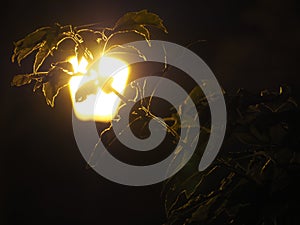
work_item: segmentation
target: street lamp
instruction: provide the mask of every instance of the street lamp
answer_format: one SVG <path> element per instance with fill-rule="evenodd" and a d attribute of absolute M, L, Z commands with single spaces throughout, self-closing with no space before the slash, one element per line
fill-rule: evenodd
<path fill-rule="evenodd" d="M 74 111 L 77 118 L 85 121 L 90 120 L 102 122 L 110 122 L 116 115 L 121 101 L 120 97 L 123 93 L 128 80 L 129 70 L 128 65 L 122 60 L 116 58 L 105 56 L 103 56 L 98 60 L 88 69 L 88 63 L 84 57 L 78 63 L 77 57 L 71 57 L 68 61 L 72 64 L 74 72 L 83 75 L 73 76 L 69 82 L 69 89 Z M 97 88 L 96 93 L 86 96 L 87 98 L 82 101 L 78 101 L 76 98 L 76 94 L 79 89 L 89 82 L 92 82 Z"/>

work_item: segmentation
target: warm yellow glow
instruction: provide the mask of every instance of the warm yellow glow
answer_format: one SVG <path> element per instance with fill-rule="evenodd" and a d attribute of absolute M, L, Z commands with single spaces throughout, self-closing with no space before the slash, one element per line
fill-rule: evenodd
<path fill-rule="evenodd" d="M 79 119 L 84 120 L 90 120 L 106 122 L 110 121 L 116 116 L 117 110 L 121 102 L 121 100 L 114 92 L 106 93 L 102 90 L 109 88 L 104 88 L 106 83 L 110 83 L 111 87 L 121 94 L 123 94 L 127 82 L 129 71 L 128 67 L 126 63 L 118 59 L 110 57 L 102 56 L 100 60 L 95 63 L 92 67 L 87 70 L 88 65 L 87 61 L 82 61 L 78 63 L 77 58 L 73 57 L 68 60 L 74 67 L 74 71 L 83 73 L 83 76 L 76 76 L 72 77 L 69 83 L 69 88 L 75 114 Z M 78 89 L 83 85 L 90 81 L 94 81 L 99 87 L 97 94 L 89 95 L 84 101 L 80 102 L 75 102 L 75 96 Z M 106 82 L 110 79 L 113 79 L 112 82 Z"/>
<path fill-rule="evenodd" d="M 83 73 L 83 74 L 87 72 L 88 61 L 83 57 L 82 58 L 80 62 L 78 64 L 78 60 L 76 56 L 72 56 L 74 57 L 71 57 L 67 60 L 72 64 L 74 72 L 75 73 L 79 73 L 77 72 Z"/>

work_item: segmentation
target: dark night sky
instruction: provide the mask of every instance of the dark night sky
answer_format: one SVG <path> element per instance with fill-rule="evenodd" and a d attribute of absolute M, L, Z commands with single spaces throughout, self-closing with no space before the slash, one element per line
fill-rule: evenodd
<path fill-rule="evenodd" d="M 299 5 L 296 1 L 262 0 L 249 2 L 243 1 L 195 1 L 198 5 L 182 1 L 103 1 L 74 1 L 70 3 L 55 0 L 36 3 L 32 1 L 9 1 L 2 8 L 0 48 L 2 52 L 1 61 L 0 95 L 2 100 L 0 125 L 2 129 L 1 141 L 0 184 L 0 224 L 8 225 L 21 224 L 91 225 L 98 224 L 158 225 L 164 222 L 163 202 L 160 197 L 161 184 L 144 187 L 129 187 L 113 183 L 103 178 L 92 170 L 85 170 L 85 162 L 77 148 L 72 132 L 71 115 L 71 105 L 66 90 L 58 97 L 55 109 L 47 106 L 41 93 L 32 93 L 30 87 L 17 88 L 9 86 L 12 76 L 30 68 L 26 63 L 21 69 L 9 61 L 14 47 L 12 43 L 39 27 L 51 25 L 55 22 L 77 25 L 100 22 L 110 26 L 126 12 L 146 9 L 159 15 L 164 21 L 169 31 L 165 39 L 183 45 L 199 39 L 206 40 L 192 48 L 210 67 L 225 90 L 234 91 L 241 86 L 253 91 L 265 88 L 276 88 L 281 84 L 286 83 L 298 88 L 300 83 L 298 72 L 300 43 Z"/>

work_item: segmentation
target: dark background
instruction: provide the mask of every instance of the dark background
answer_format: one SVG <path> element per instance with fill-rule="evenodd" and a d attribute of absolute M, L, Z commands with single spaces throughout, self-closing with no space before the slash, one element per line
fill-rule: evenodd
<path fill-rule="evenodd" d="M 13 50 L 13 42 L 22 38 L 28 33 L 42 26 L 51 25 L 55 22 L 77 25 L 99 22 L 112 26 L 115 21 L 126 12 L 146 9 L 159 15 L 170 32 L 164 39 L 183 45 L 199 40 L 205 40 L 192 48 L 210 67 L 224 89 L 229 92 L 233 92 L 242 87 L 254 91 L 269 88 L 277 90 L 280 84 L 288 84 L 297 89 L 300 83 L 298 76 L 300 31 L 299 30 L 299 4 L 295 1 L 264 0 L 254 1 L 194 1 L 146 1 L 65 1 L 35 1 L 9 1 L 2 5 L 0 47 L 1 79 L 0 83 L 1 109 L 1 124 L 0 201 L 0 224 L 57 224 L 87 225 L 94 224 L 127 224 L 134 225 L 147 224 L 155 225 L 162 224 L 165 220 L 163 201 L 160 196 L 161 184 L 144 187 L 129 187 L 113 183 L 103 178 L 91 169 L 85 169 L 86 164 L 77 147 L 72 133 L 71 114 L 72 107 L 66 90 L 57 99 L 55 109 L 47 106 L 41 92 L 33 93 L 30 87 L 9 87 L 13 75 L 30 70 L 31 63 L 25 64 L 20 68 L 9 61 Z"/>

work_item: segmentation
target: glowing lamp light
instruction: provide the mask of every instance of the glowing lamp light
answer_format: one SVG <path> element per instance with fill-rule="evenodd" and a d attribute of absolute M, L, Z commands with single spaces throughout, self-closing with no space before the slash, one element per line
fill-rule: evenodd
<path fill-rule="evenodd" d="M 89 120 L 104 122 L 109 122 L 116 116 L 121 100 L 117 93 L 122 94 L 126 86 L 129 73 L 129 69 L 127 65 L 124 61 L 112 57 L 102 56 L 91 68 L 87 69 L 88 63 L 83 56 L 81 62 L 78 62 L 77 57 L 71 57 L 68 61 L 72 64 L 74 72 L 82 73 L 82 75 L 72 77 L 69 82 L 69 89 L 75 115 L 78 119 L 86 121 Z M 76 94 L 79 89 L 89 83 L 94 83 L 94 87 L 98 87 L 96 94 L 87 95 L 87 98 L 82 101 L 76 101 Z M 117 94 L 107 90 L 113 89 Z"/>

